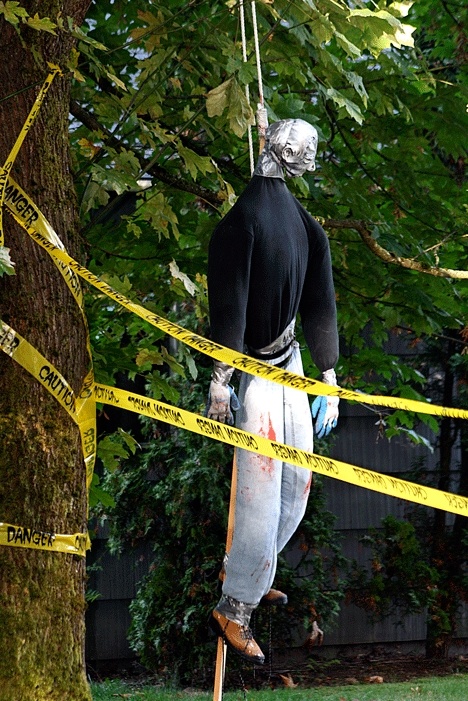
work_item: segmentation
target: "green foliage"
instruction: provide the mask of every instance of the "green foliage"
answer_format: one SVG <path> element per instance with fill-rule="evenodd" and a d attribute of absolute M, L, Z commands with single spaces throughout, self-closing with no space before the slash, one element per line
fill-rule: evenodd
<path fill-rule="evenodd" d="M 369 533 L 361 538 L 360 542 L 372 550 L 371 572 L 354 564 L 348 583 L 348 594 L 350 601 L 369 612 L 377 618 L 397 613 L 402 619 L 408 615 L 421 612 L 435 601 L 437 586 L 440 579 L 438 568 L 427 563 L 429 553 L 418 537 L 415 528 L 411 523 L 399 520 L 392 516 L 386 516 L 378 529 L 370 529 Z"/>
<path fill-rule="evenodd" d="M 7 3 L 0 2 L 0 14 L 3 14 L 5 20 L 9 22 L 15 26 L 23 19 L 28 18 L 28 13 L 19 3 L 14 0 L 7 0 Z"/>
<path fill-rule="evenodd" d="M 440 543 L 435 539 L 426 520 L 424 529 L 417 525 L 388 516 L 383 520 L 381 529 L 373 529 L 360 541 L 372 551 L 371 567 L 370 571 L 354 563 L 348 582 L 347 592 L 348 600 L 367 611 L 373 620 L 379 620 L 388 615 L 395 617 L 402 623 L 407 615 L 426 612 L 428 629 L 426 644 L 428 656 L 445 656 L 454 637 L 457 633 L 457 616 L 461 603 L 466 600 L 466 583 L 467 543 L 466 532 L 462 543 L 455 542 L 454 534 L 449 532 L 441 536 Z M 444 556 L 434 557 L 435 543 L 440 547 L 442 541 L 444 549 Z"/>
<path fill-rule="evenodd" d="M 6 2 L 0 1 L 0 15 L 3 15 L 4 19 L 16 28 L 22 23 L 37 31 L 44 31 L 54 35 L 56 35 L 57 24 L 46 17 L 40 18 L 37 12 L 33 17 L 29 15 L 28 11 L 15 0 L 7 0 Z"/>
<path fill-rule="evenodd" d="M 11 259 L 9 252 L 10 249 L 0 246 L 0 276 L 7 275 L 15 275 L 15 271 L 14 269 L 15 263 Z"/>
<path fill-rule="evenodd" d="M 115 502 L 112 496 L 105 490 L 99 487 L 101 480 L 98 474 L 94 473 L 93 475 L 88 498 L 89 507 L 91 510 L 99 506 L 105 508 L 114 506 Z"/>
<path fill-rule="evenodd" d="M 229 116 L 229 124 L 231 131 L 239 137 L 243 136 L 248 126 L 255 124 L 255 119 L 251 108 L 246 99 L 245 93 L 241 89 L 236 79 L 233 76 L 219 86 L 213 89 L 207 94 L 206 107 L 209 118 L 222 114 L 227 108 Z"/>
<path fill-rule="evenodd" d="M 55 36 L 56 34 L 55 29 L 57 29 L 57 24 L 52 21 L 48 17 L 40 18 L 37 13 L 32 17 L 28 17 L 26 22 L 27 26 L 38 31 L 44 31 L 49 33 Z"/>
<path fill-rule="evenodd" d="M 138 444 L 131 435 L 119 428 L 115 434 L 111 435 L 106 435 L 99 443 L 97 455 L 106 470 L 111 473 L 115 471 L 120 465 L 120 459 L 125 459 L 135 454 Z"/>

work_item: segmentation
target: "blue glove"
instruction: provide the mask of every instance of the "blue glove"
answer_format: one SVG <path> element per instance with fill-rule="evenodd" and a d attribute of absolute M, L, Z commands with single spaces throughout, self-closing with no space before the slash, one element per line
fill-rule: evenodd
<path fill-rule="evenodd" d="M 231 408 L 234 412 L 235 411 L 239 410 L 241 406 L 240 402 L 232 386 L 230 385 L 229 384 L 230 396 L 230 400 Z"/>
<path fill-rule="evenodd" d="M 335 428 L 337 424 L 339 414 L 338 410 L 339 398 L 330 396 L 317 396 L 313 402 L 311 408 L 315 431 L 317 438 L 321 438 L 327 436 L 333 428 Z"/>

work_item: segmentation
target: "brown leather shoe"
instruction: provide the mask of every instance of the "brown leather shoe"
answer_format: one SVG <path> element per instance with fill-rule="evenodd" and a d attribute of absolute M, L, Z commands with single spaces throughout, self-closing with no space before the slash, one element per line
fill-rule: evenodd
<path fill-rule="evenodd" d="M 288 599 L 287 595 L 279 590 L 274 589 L 270 589 L 262 598 L 259 605 L 272 606 L 284 605 L 288 603 Z"/>
<path fill-rule="evenodd" d="M 279 590 L 274 589 L 270 589 L 262 598 L 259 603 L 260 605 L 271 606 L 285 605 L 288 603 L 288 599 L 287 595 Z M 222 582 L 224 582 L 226 575 L 225 570 L 223 566 L 219 573 L 218 579 Z"/>
<path fill-rule="evenodd" d="M 265 660 L 264 654 L 253 638 L 252 632 L 249 627 L 240 625 L 231 621 L 225 617 L 215 609 L 212 613 L 211 626 L 217 635 L 223 637 L 225 641 L 230 648 L 244 659 L 253 663 L 263 664 Z"/>

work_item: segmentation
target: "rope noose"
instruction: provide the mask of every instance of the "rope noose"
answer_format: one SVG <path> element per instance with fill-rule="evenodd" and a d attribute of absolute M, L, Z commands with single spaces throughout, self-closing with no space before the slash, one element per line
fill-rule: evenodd
<path fill-rule="evenodd" d="M 251 5 L 254 42 L 257 72 L 258 86 L 258 100 L 256 118 L 259 140 L 259 153 L 261 153 L 264 147 L 266 130 L 268 126 L 268 118 L 267 111 L 264 105 L 263 83 L 262 76 L 261 61 L 255 0 L 252 0 Z M 244 0 L 240 0 L 239 9 L 241 29 L 242 47 L 242 54 L 244 63 L 248 61 L 245 25 L 245 17 Z M 249 154 L 251 174 L 253 174 L 255 163 L 251 127 L 249 124 L 248 129 L 248 136 Z M 248 83 L 245 87 L 245 91 L 247 102 L 250 106 L 250 92 Z"/>

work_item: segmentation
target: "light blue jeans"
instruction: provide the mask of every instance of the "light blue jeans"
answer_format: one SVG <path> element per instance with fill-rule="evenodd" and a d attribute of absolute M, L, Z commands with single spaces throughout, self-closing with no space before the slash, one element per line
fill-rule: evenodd
<path fill-rule="evenodd" d="M 226 575 L 221 599 L 216 608 L 226 617 L 242 625 L 248 625 L 251 613 L 271 587 L 275 576 L 278 554 L 289 541 L 303 518 L 310 489 L 312 473 L 306 469 L 237 448 L 237 489 L 233 541 L 225 567 Z M 241 407 L 237 413 L 236 425 L 243 430 L 309 451 L 313 451 L 313 431 L 311 413 L 307 394 L 243 372 L 240 383 L 239 396 Z M 303 375 L 299 345 L 295 342 L 292 354 L 284 368 Z"/>

